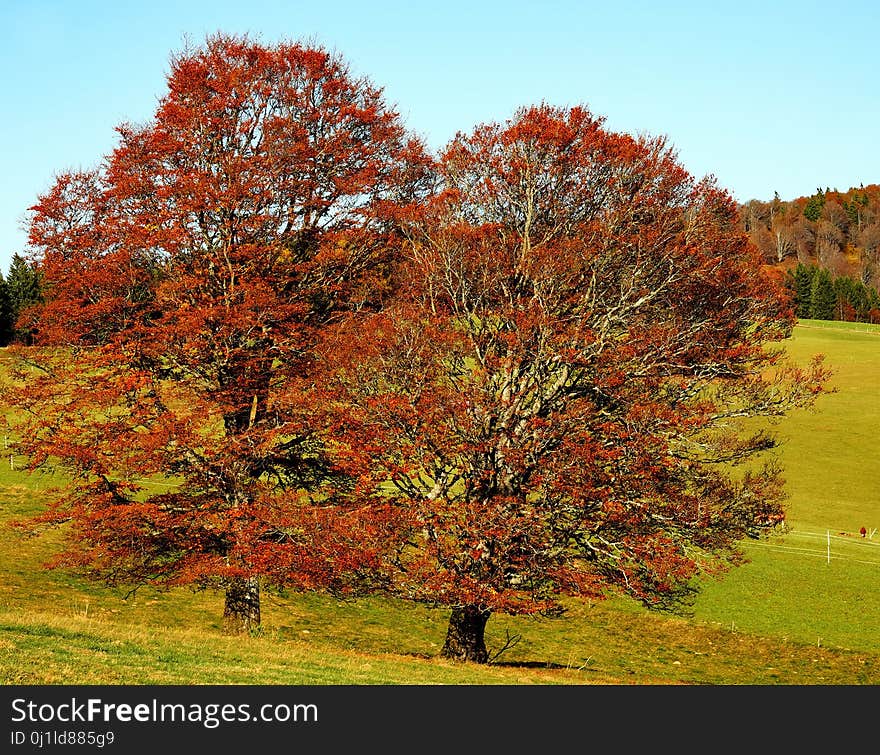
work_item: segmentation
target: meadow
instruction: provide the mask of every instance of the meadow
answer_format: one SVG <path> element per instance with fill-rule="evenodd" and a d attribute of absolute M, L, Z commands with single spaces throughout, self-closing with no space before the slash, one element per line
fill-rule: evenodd
<path fill-rule="evenodd" d="M 880 326 L 802 320 L 785 346 L 796 361 L 823 352 L 834 371 L 831 394 L 821 396 L 813 410 L 795 412 L 774 427 L 783 443 L 778 451 L 789 491 L 785 534 L 743 544 L 750 561 L 719 578 L 705 581 L 690 616 L 653 615 L 627 600 L 569 601 L 567 614 L 556 620 L 493 615 L 486 630 L 491 653 L 499 651 L 511 637 L 519 640 L 485 667 L 439 660 L 449 611 L 376 598 L 344 602 L 322 595 L 267 594 L 260 635 L 234 639 L 221 635 L 222 596 L 180 589 L 164 593 L 144 588 L 131 595 L 90 582 L 71 572 L 40 567 L 61 546 L 59 530 L 28 538 L 5 524 L 41 510 L 52 478 L 24 475 L 6 453 L 0 466 L 0 676 L 4 684 L 814 684 L 880 684 L 880 482 L 880 460 L 874 446 L 880 410 Z"/>

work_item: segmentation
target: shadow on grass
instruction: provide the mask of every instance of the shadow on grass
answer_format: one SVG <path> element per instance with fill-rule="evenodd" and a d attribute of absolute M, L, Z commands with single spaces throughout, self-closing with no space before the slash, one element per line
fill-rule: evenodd
<path fill-rule="evenodd" d="M 570 669 L 571 667 L 548 661 L 495 661 L 490 664 L 495 667 L 508 668 L 537 669 L 544 669 L 557 670 Z"/>

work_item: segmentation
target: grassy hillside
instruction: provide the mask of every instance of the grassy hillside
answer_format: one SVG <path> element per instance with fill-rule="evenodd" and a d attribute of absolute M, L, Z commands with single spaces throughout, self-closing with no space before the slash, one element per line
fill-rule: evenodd
<path fill-rule="evenodd" d="M 521 640 L 486 668 L 444 662 L 435 658 L 443 641 L 448 612 L 379 599 L 343 602 L 316 595 L 271 595 L 265 600 L 263 635 L 240 640 L 220 635 L 221 597 L 210 593 L 139 591 L 131 596 L 87 582 L 71 572 L 42 570 L 39 565 L 59 547 L 59 531 L 28 539 L 7 528 L 0 542 L 0 677 L 4 683 L 54 684 L 58 683 L 455 684 L 880 684 L 880 598 L 875 588 L 880 572 L 880 531 L 862 540 L 858 527 L 880 528 L 880 459 L 873 448 L 880 411 L 880 327 L 804 321 L 787 346 L 797 360 L 822 351 L 836 371 L 833 382 L 838 392 L 821 398 L 815 410 L 795 413 L 776 428 L 785 442 L 780 451 L 790 494 L 787 536 L 746 545 L 751 562 L 704 586 L 692 619 L 651 615 L 623 599 L 596 604 L 572 600 L 569 613 L 559 621 L 493 616 L 486 635 L 492 650 L 500 649 L 510 636 Z M 0 522 L 38 511 L 53 480 L 10 469 L 8 455 L 0 464 Z"/>
<path fill-rule="evenodd" d="M 823 353 L 835 373 L 831 383 L 837 392 L 820 397 L 814 410 L 794 412 L 775 428 L 782 442 L 780 455 L 789 494 L 787 521 L 790 531 L 785 537 L 746 545 L 752 562 L 730 573 L 723 581 L 707 584 L 697 603 L 697 617 L 730 627 L 807 642 L 880 652 L 880 489 L 880 454 L 878 450 L 880 419 L 880 326 L 826 321 L 801 321 L 787 347 L 792 357 L 805 362 L 812 354 Z M 858 533 L 861 526 L 874 533 L 873 538 L 861 538 Z"/>

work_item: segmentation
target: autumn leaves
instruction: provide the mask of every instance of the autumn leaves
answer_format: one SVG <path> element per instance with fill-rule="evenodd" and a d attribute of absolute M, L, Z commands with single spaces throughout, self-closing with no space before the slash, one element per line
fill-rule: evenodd
<path fill-rule="evenodd" d="M 454 608 L 444 655 L 485 662 L 484 626 L 492 611 L 554 613 L 561 594 L 598 596 L 619 588 L 658 608 L 687 598 L 695 572 L 736 558 L 735 541 L 759 528 L 782 499 L 773 467 L 734 479 L 723 462 L 735 431 L 728 419 L 807 403 L 821 375 L 790 371 L 774 382 L 766 341 L 785 337 L 792 315 L 737 227 L 734 203 L 722 189 L 690 177 L 663 140 L 611 133 L 586 108 L 524 107 L 505 123 L 483 124 L 433 156 L 404 127 L 373 84 L 351 76 L 343 60 L 317 47 L 288 42 L 270 47 L 222 34 L 174 59 L 166 93 L 149 125 L 120 128 L 120 142 L 99 171 L 64 175 L 34 207 L 30 238 L 48 287 L 44 303 L 34 312 L 38 344 L 18 354 L 45 369 L 23 380 L 14 398 L 19 448 L 33 464 L 60 464 L 71 482 L 44 519 L 74 523 L 68 559 L 107 580 L 223 588 L 230 631 L 247 630 L 258 622 L 261 583 L 353 594 L 377 592 Z M 742 460 L 768 447 L 762 442 L 739 439 Z M 158 494 L 142 484 L 147 477 L 169 480 Z"/>

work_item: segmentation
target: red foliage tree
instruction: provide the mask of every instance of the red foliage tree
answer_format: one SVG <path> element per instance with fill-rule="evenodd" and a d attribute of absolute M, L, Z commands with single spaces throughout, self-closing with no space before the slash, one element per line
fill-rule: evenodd
<path fill-rule="evenodd" d="M 422 152 L 373 84 L 353 77 L 342 59 L 318 47 L 285 42 L 269 48 L 245 38 L 218 36 L 172 59 L 167 91 L 150 124 L 119 127 L 119 144 L 99 171 L 63 174 L 34 207 L 29 237 L 46 284 L 45 303 L 32 313 L 37 348 L 18 350 L 25 367 L 18 389 L 6 398 L 16 409 L 19 450 L 29 457 L 31 468 L 58 464 L 72 481 L 42 521 L 71 521 L 73 543 L 58 563 L 82 565 L 112 583 L 184 584 L 225 589 L 225 629 L 238 632 L 259 625 L 259 580 L 305 588 L 354 589 L 381 546 L 382 511 L 361 518 L 342 500 L 352 471 L 333 451 L 320 417 L 321 387 L 312 353 L 323 332 L 353 311 L 377 308 L 386 294 L 389 241 L 394 237 L 393 210 L 410 200 Z"/>
<path fill-rule="evenodd" d="M 486 124 L 450 143 L 438 164 L 439 190 L 410 222 L 399 294 L 386 309 L 349 323 L 349 338 L 336 345 L 333 359 L 348 358 L 336 382 L 345 397 L 348 442 L 372 457 L 370 480 L 378 500 L 391 500 L 408 527 L 393 560 L 392 592 L 407 599 L 452 607 L 443 656 L 486 662 L 484 628 L 492 612 L 554 614 L 563 594 L 599 597 L 618 589 L 657 609 L 679 607 L 695 589 L 693 577 L 740 562 L 739 539 L 757 535 L 780 518 L 783 484 L 773 462 L 734 469 L 775 444 L 769 433 L 744 431 L 737 418 L 775 417 L 810 402 L 825 378 L 819 363 L 805 372 L 785 365 L 769 345 L 788 336 L 794 320 L 779 282 L 764 276 L 760 256 L 739 228 L 734 201 L 709 180 L 695 182 L 663 140 L 611 133 L 585 109 L 523 108 L 507 124 Z"/>

